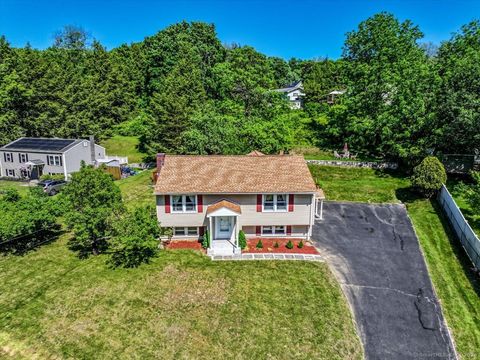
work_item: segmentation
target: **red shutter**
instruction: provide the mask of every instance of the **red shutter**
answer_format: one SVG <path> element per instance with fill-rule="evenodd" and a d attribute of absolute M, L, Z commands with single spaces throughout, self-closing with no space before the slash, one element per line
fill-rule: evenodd
<path fill-rule="evenodd" d="M 262 212 L 262 194 L 257 194 L 257 202 L 256 211 L 258 212 Z"/>
<path fill-rule="evenodd" d="M 203 196 L 201 195 L 197 195 L 198 207 L 198 213 L 202 213 L 203 211 Z"/>
<path fill-rule="evenodd" d="M 292 227 L 291 225 L 287 225 L 286 231 L 287 235 L 291 235 L 292 233 Z"/>
<path fill-rule="evenodd" d="M 261 235 L 261 226 L 256 226 L 256 235 L 259 236 Z"/>
<path fill-rule="evenodd" d="M 166 213 L 170 213 L 171 212 L 170 203 L 170 197 L 169 195 L 165 195 L 165 211 Z"/>
<path fill-rule="evenodd" d="M 294 194 L 289 194 L 289 199 L 288 210 L 289 212 L 293 212 L 294 210 Z"/>
<path fill-rule="evenodd" d="M 199 227 L 199 236 L 204 236 L 205 231 L 205 227 L 204 226 L 200 226 L 202 227 Z"/>

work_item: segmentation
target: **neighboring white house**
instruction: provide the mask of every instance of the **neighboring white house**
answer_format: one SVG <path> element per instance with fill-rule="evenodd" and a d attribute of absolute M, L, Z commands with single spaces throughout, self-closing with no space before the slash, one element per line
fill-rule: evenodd
<path fill-rule="evenodd" d="M 37 179 L 44 174 L 63 174 L 66 180 L 70 173 L 80 170 L 81 160 L 88 164 L 95 164 L 97 160 L 105 158 L 105 148 L 99 145 L 90 142 L 90 140 L 80 139 L 40 138 L 34 138 L 22 137 L 0 148 L 0 177 L 4 177 L 24 179 Z"/>
<path fill-rule="evenodd" d="M 303 98 L 305 95 L 302 81 L 298 81 L 296 82 L 291 84 L 283 88 L 277 89 L 274 91 L 280 92 L 285 94 L 289 101 L 292 109 L 299 109 L 303 108 Z"/>
<path fill-rule="evenodd" d="M 256 153 L 247 155 L 233 156 L 185 156 L 157 154 L 157 167 L 158 177 L 155 188 L 158 219 L 162 227 L 173 227 L 173 239 L 186 239 L 197 241 L 208 229 L 210 236 L 209 254 L 230 253 L 239 253 L 238 233 L 242 229 L 247 238 L 260 237 L 272 237 L 309 239 L 312 234 L 312 228 L 315 218 L 322 218 L 323 192 L 318 189 L 302 156 L 286 155 L 265 155 Z"/>

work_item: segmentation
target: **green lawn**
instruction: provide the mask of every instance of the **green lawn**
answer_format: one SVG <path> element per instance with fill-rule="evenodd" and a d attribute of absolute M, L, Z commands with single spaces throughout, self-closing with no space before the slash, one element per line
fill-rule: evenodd
<path fill-rule="evenodd" d="M 29 187 L 27 182 L 14 181 L 0 180 L 0 191 L 1 191 L 8 188 L 13 188 L 17 190 L 22 195 L 26 195 L 28 192 Z"/>
<path fill-rule="evenodd" d="M 308 165 L 317 183 L 326 193 L 327 199 L 332 200 L 343 200 L 365 202 L 399 202 L 397 196 L 398 191 L 408 188 L 410 184 L 409 180 L 397 173 L 379 171 L 366 168 L 357 168 Z"/>
<path fill-rule="evenodd" d="M 144 170 L 137 175 L 116 181 L 116 183 L 119 187 L 122 193 L 122 196 L 125 202 L 128 207 L 142 206 L 150 204 L 155 206 L 155 197 L 153 193 L 154 191 L 151 178 L 153 170 Z"/>
<path fill-rule="evenodd" d="M 453 236 L 443 215 L 435 200 L 418 199 L 409 189 L 409 180 L 398 174 L 381 172 L 369 169 L 317 166 L 309 166 L 316 180 L 323 188 L 328 199 L 335 200 L 371 202 L 397 202 L 402 201 L 406 203 L 408 213 L 413 223 L 426 259 L 433 284 L 441 302 L 448 325 L 452 331 L 458 352 L 465 359 L 478 358 L 478 350 L 480 346 L 480 282 L 470 270 L 471 265 L 457 239 Z"/>
<path fill-rule="evenodd" d="M 131 136 L 123 136 L 117 135 L 100 143 L 105 147 L 107 155 L 127 156 L 129 163 L 138 163 L 142 162 L 145 155 L 138 150 L 139 138 Z"/>
<path fill-rule="evenodd" d="M 480 237 L 480 214 L 475 214 L 467 201 L 468 195 L 464 191 L 458 180 L 455 179 L 448 182 L 447 185 L 449 191 L 462 212 L 462 213 L 476 234 Z"/>
<path fill-rule="evenodd" d="M 361 359 L 362 349 L 355 331 L 351 315 L 339 286 L 324 263 L 300 262 L 212 262 L 203 255 L 188 251 L 164 251 L 150 264 L 134 269 L 110 269 L 106 267 L 104 255 L 80 261 L 66 246 L 68 234 L 59 240 L 22 256 L 7 256 L 0 259 L 0 358 L 31 359 L 97 358 L 102 359 L 134 358 L 145 359 Z"/>

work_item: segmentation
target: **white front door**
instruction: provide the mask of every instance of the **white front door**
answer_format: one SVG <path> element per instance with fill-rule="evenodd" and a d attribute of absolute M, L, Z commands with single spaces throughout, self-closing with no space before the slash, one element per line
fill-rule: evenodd
<path fill-rule="evenodd" d="M 229 216 L 217 216 L 219 217 L 215 217 L 215 238 L 218 239 L 230 239 L 233 227 L 233 217 Z"/>

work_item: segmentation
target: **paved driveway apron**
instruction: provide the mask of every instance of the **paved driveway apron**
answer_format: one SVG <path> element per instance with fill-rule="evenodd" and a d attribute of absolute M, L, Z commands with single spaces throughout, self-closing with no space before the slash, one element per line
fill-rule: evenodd
<path fill-rule="evenodd" d="M 324 220 L 315 222 L 313 238 L 317 246 L 340 282 L 354 313 L 357 326 L 364 345 L 367 359 L 454 359 L 455 355 L 438 302 L 434 293 L 424 260 L 416 237 L 404 206 L 400 205 L 379 205 L 352 203 L 326 202 L 324 208 Z"/>

